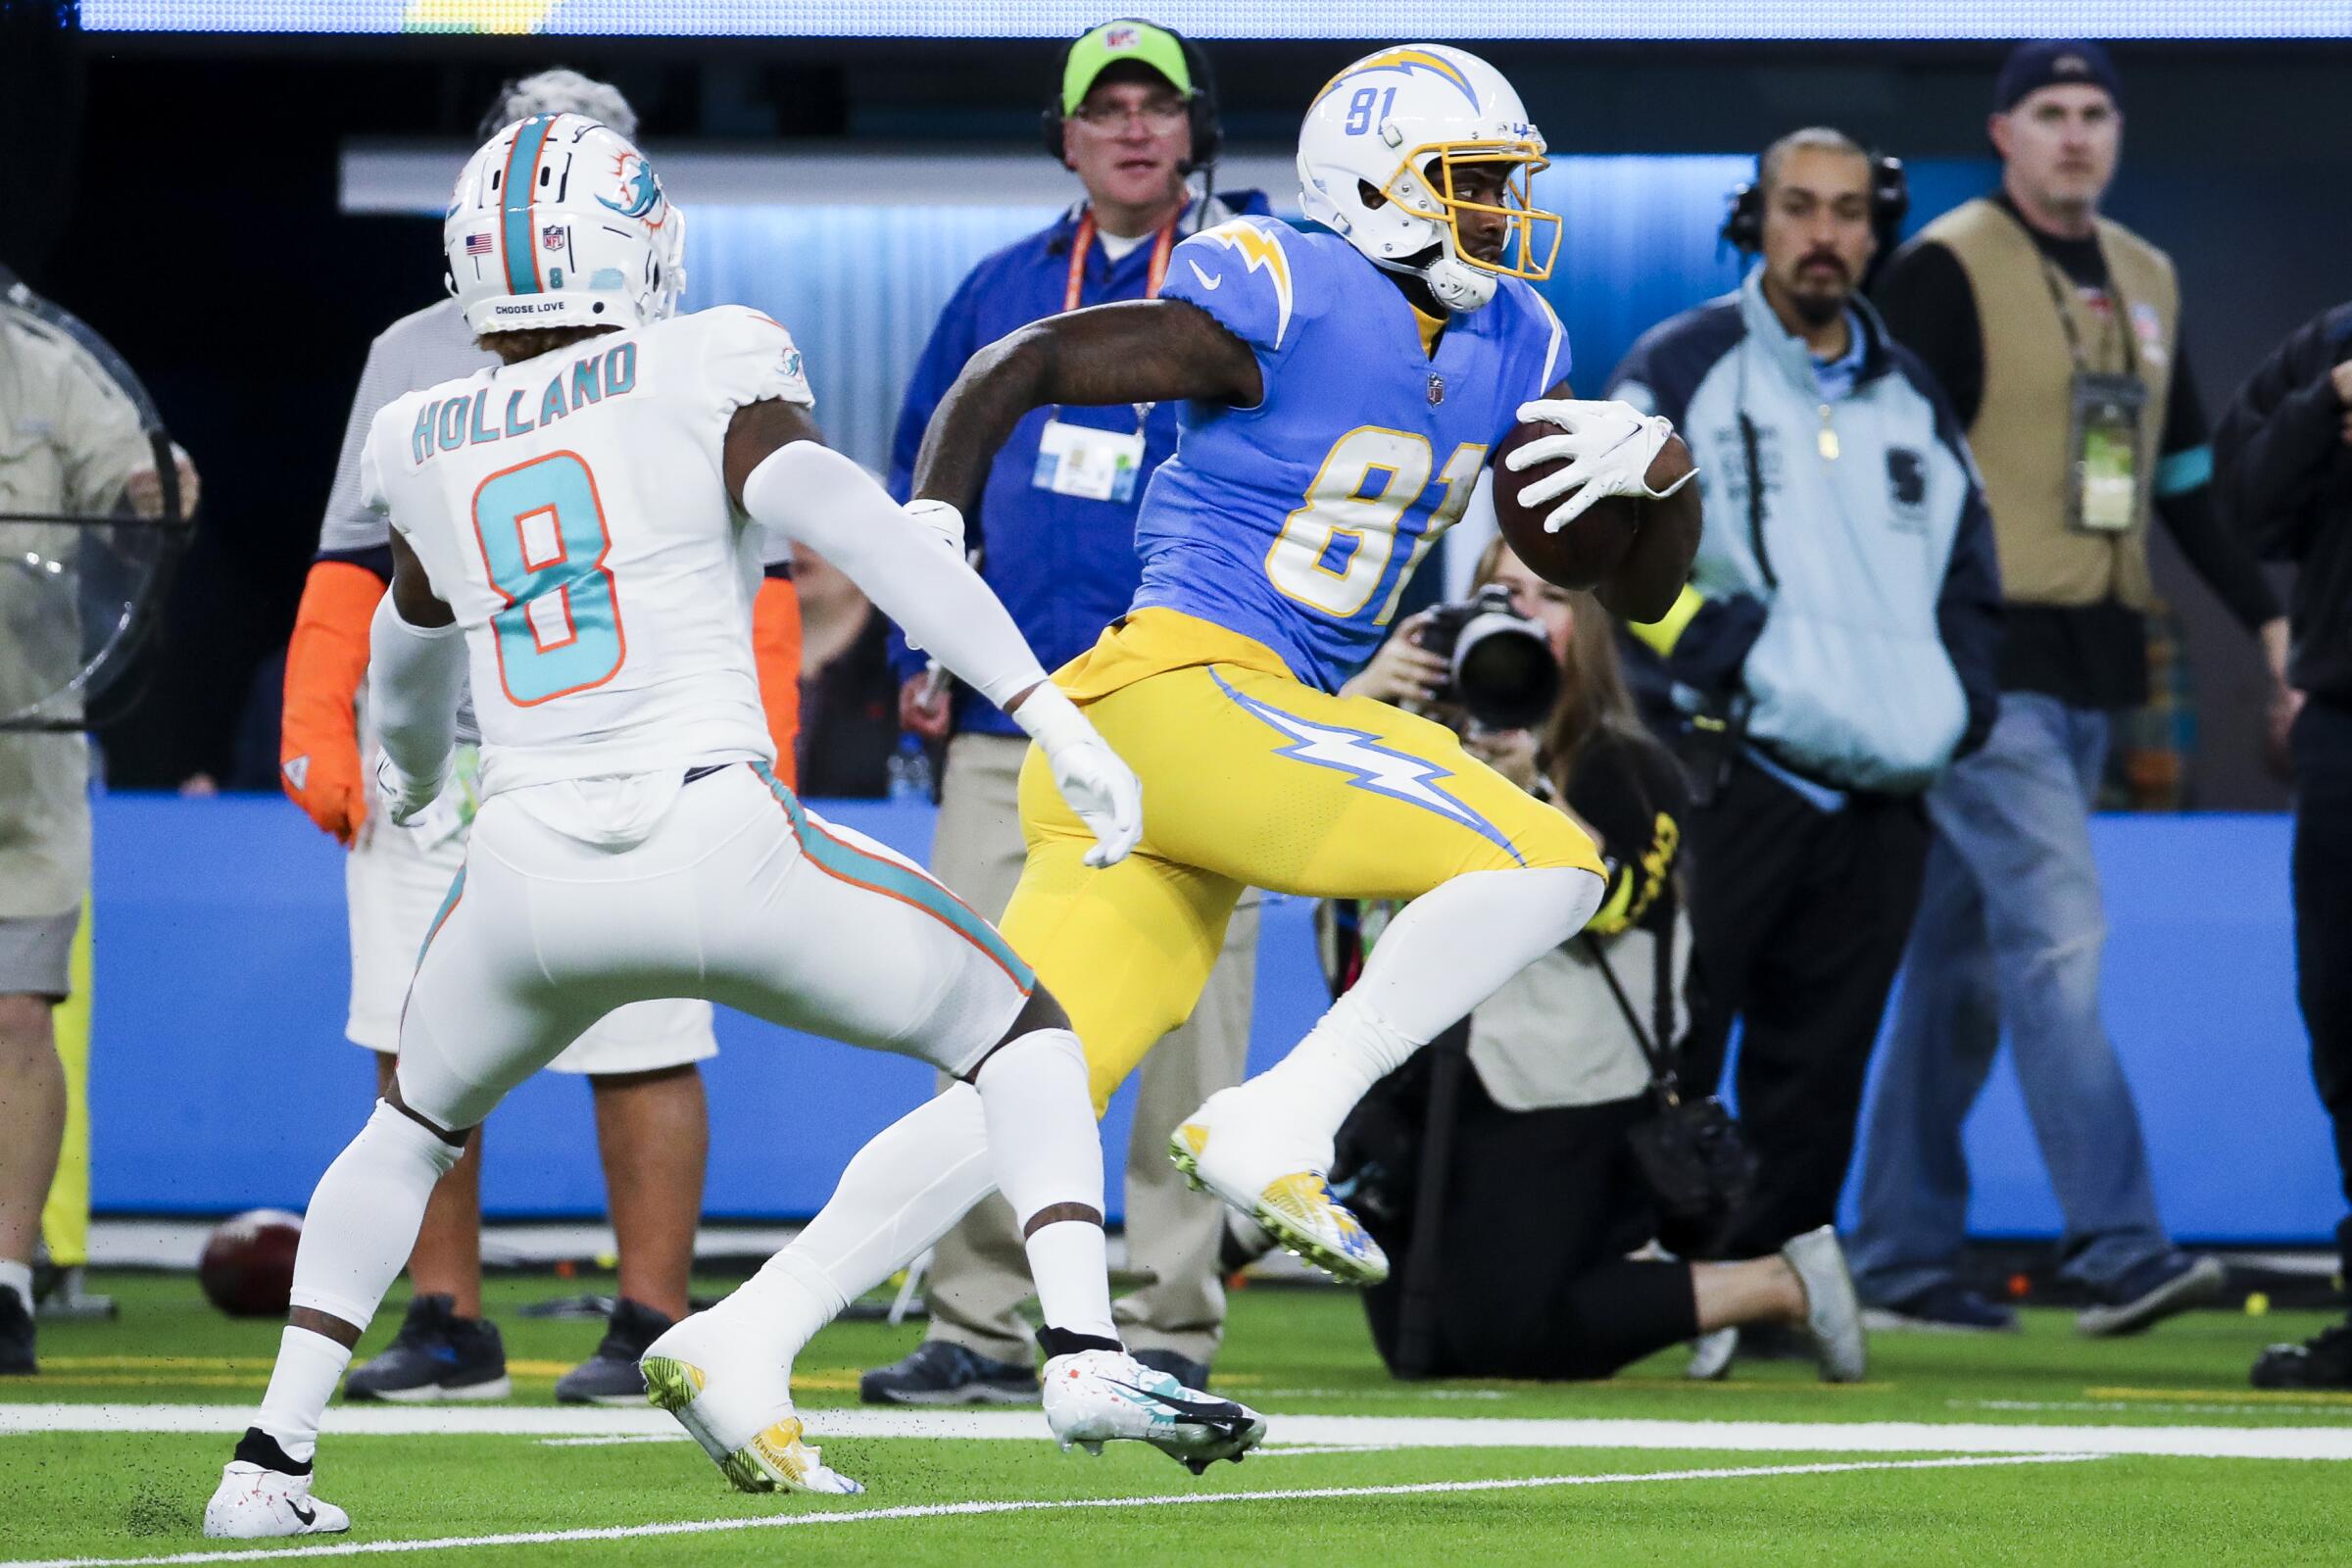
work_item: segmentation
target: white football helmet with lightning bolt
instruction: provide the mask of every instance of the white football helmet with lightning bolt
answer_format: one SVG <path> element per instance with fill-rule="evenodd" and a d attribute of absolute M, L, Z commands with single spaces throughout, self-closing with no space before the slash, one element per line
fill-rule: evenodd
<path fill-rule="evenodd" d="M 476 333 L 589 325 L 639 326 L 671 315 L 683 284 L 684 221 L 642 153 L 618 132 L 583 115 L 557 113 L 531 115 L 499 131 L 472 156 L 459 179 L 444 225 L 448 284 Z"/>
<path fill-rule="evenodd" d="M 1560 218 L 1532 206 L 1532 176 L 1546 166 L 1545 143 L 1508 80 L 1487 62 L 1457 47 L 1420 43 L 1378 51 L 1346 68 L 1321 89 L 1308 112 L 1300 135 L 1298 162 L 1304 214 L 1339 233 L 1378 267 L 1422 277 L 1439 303 L 1451 311 L 1477 310 L 1493 300 L 1500 274 L 1538 281 L 1548 276 L 1560 243 Z M 1500 213 L 1509 225 L 1501 260 L 1490 264 L 1470 254 L 1462 244 L 1458 219 L 1463 212 Z M 1466 164 L 1514 165 L 1500 206 L 1465 200 L 1454 192 L 1453 171 Z"/>

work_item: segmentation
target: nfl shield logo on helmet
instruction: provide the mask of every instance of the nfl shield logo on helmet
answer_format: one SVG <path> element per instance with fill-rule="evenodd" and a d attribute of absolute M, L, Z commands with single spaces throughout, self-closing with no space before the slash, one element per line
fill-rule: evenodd
<path fill-rule="evenodd" d="M 542 248 L 548 251 L 562 251 L 566 248 L 567 236 L 565 225 L 560 224 L 549 224 L 542 228 Z"/>

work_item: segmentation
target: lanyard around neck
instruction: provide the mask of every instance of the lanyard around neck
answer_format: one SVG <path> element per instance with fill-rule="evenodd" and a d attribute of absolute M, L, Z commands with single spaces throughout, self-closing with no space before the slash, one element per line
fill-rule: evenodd
<path fill-rule="evenodd" d="M 2073 286 L 2037 243 L 2033 247 L 2067 342 L 2071 359 L 2079 374 L 2091 371 L 2075 321 L 2066 300 L 2067 289 Z M 2106 279 L 2103 287 L 2109 301 L 2110 328 L 2120 334 L 2126 373 L 2137 377 L 2139 369 L 2134 327 L 2131 318 L 2131 305 L 2111 263 L 2107 263 L 2101 250 Z"/>
<path fill-rule="evenodd" d="M 1097 236 L 1097 225 L 1091 208 L 1080 220 L 1073 238 L 1065 290 L 1064 312 L 1075 311 L 1080 307 L 1086 263 Z M 1146 299 L 1155 299 L 1160 291 L 1183 214 L 1182 209 L 1156 234 L 1147 281 Z"/>

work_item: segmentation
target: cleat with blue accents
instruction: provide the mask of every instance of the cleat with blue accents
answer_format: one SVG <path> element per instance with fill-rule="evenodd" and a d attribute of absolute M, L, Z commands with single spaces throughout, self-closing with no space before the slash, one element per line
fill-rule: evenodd
<path fill-rule="evenodd" d="M 1170 1137 L 1170 1159 L 1195 1187 L 1203 1187 L 1265 1230 L 1282 1247 L 1347 1284 L 1372 1286 L 1385 1280 L 1391 1271 L 1385 1252 L 1352 1212 L 1333 1198 L 1324 1179 L 1332 1155 L 1327 1142 L 1320 1150 L 1308 1149 L 1298 1135 L 1272 1132 L 1236 1098 L 1244 1090 L 1226 1090 L 1213 1097 Z"/>
<path fill-rule="evenodd" d="M 640 1361 L 648 1401 L 674 1416 L 738 1491 L 757 1494 L 787 1491 L 828 1495 L 862 1494 L 863 1485 L 822 1464 L 820 1449 L 803 1442 L 804 1430 L 793 1409 L 785 1368 L 727 1341 L 706 1313 L 690 1316 L 656 1340 Z"/>
<path fill-rule="evenodd" d="M 1186 1464 L 1197 1475 L 1221 1458 L 1237 1462 L 1263 1440 L 1267 1428 L 1262 1417 L 1246 1406 L 1189 1388 L 1172 1377 L 1144 1366 L 1123 1350 L 1089 1349 L 1050 1358 L 1042 1377 L 1044 1409 L 1054 1437 L 1065 1451 L 1075 1446 L 1099 1456 L 1107 1441 L 1143 1441 Z"/>
<path fill-rule="evenodd" d="M 398 1334 L 384 1351 L 348 1373 L 343 1387 L 346 1400 L 383 1400 L 407 1403 L 496 1401 L 508 1397 L 513 1389 L 497 1325 L 485 1319 L 458 1318 L 451 1296 L 425 1295 L 412 1298 Z"/>

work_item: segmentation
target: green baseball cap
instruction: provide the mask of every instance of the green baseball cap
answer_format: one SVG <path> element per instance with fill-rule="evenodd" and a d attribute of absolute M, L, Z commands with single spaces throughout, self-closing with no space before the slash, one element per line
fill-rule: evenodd
<path fill-rule="evenodd" d="M 1140 62 L 1165 77 L 1182 94 L 1189 98 L 1196 92 L 1181 43 L 1171 32 L 1141 20 L 1123 19 L 1103 24 L 1085 33 L 1071 46 L 1065 60 L 1061 90 L 1062 114 L 1073 115 L 1103 71 L 1126 60 Z"/>

